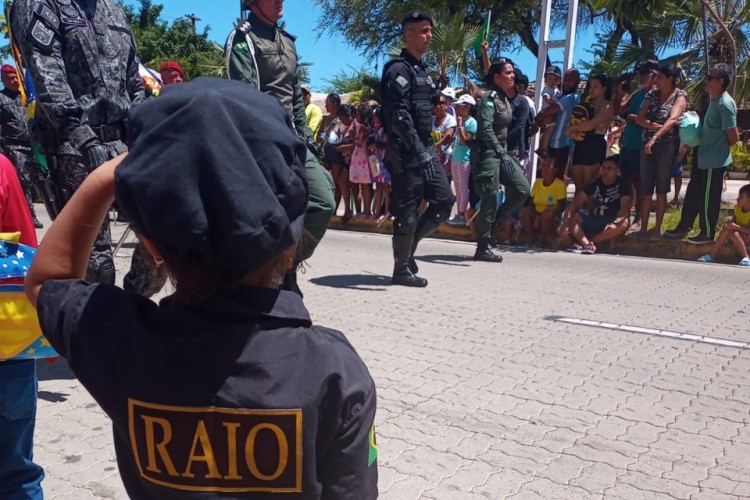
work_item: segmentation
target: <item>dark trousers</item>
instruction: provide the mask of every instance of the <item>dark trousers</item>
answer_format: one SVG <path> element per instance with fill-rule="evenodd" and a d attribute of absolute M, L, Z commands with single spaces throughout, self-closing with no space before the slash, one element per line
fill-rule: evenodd
<path fill-rule="evenodd" d="M 37 395 L 36 365 L 34 360 L 0 362 L 0 498 L 7 500 L 41 500 L 43 496 L 40 484 L 44 477 L 43 469 L 33 462 L 33 441 L 35 422 Z"/>
<path fill-rule="evenodd" d="M 447 220 L 455 199 L 451 191 L 449 182 L 445 172 L 442 168 L 436 169 L 434 179 L 427 181 L 420 168 L 406 168 L 401 172 L 392 176 L 391 197 L 391 212 L 395 218 L 394 225 L 394 257 L 397 264 L 407 262 L 413 254 L 419 241 L 431 233 Z M 420 218 L 419 214 L 419 207 L 423 199 L 430 205 Z"/>
<path fill-rule="evenodd" d="M 694 168 L 691 172 L 690 182 L 688 184 L 680 221 L 677 230 L 689 231 L 693 226 L 696 216 L 699 216 L 700 233 L 710 238 L 715 238 L 715 230 L 719 216 L 725 168 L 707 169 Z"/>

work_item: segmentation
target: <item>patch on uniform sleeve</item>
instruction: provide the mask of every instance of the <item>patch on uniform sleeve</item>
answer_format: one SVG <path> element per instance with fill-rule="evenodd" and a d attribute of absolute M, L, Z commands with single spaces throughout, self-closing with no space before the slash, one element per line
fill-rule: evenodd
<path fill-rule="evenodd" d="M 485 100 L 485 107 L 492 109 L 494 109 L 495 108 L 494 101 L 490 99 L 486 99 L 488 100 Z"/>
<path fill-rule="evenodd" d="M 56 30 L 59 28 L 60 22 L 59 18 L 55 12 L 49 7 L 47 5 L 41 4 L 35 11 L 35 15 L 41 20 L 47 24 L 49 28 Z"/>
<path fill-rule="evenodd" d="M 376 441 L 376 437 L 374 423 L 370 431 L 369 440 L 369 452 L 368 467 L 370 467 L 376 462 L 378 454 L 378 447 Z"/>
<path fill-rule="evenodd" d="M 32 28 L 30 33 L 34 43 L 42 49 L 46 50 L 51 47 L 55 34 L 53 30 L 40 20 L 36 20 Z"/>
<path fill-rule="evenodd" d="M 248 53 L 249 51 L 249 47 L 247 42 L 245 41 L 244 41 L 237 44 L 236 44 L 234 48 L 238 51 L 242 53 Z"/>
<path fill-rule="evenodd" d="M 129 436 L 138 472 L 144 480 L 170 489 L 198 492 L 243 493 L 255 492 L 282 493 L 302 493 L 303 447 L 303 414 L 301 409 L 275 410 L 231 409 L 212 407 L 180 407 L 148 403 L 128 399 Z"/>
<path fill-rule="evenodd" d="M 396 82 L 403 88 L 407 87 L 409 83 L 407 79 L 402 75 L 400 75 L 396 78 Z"/>

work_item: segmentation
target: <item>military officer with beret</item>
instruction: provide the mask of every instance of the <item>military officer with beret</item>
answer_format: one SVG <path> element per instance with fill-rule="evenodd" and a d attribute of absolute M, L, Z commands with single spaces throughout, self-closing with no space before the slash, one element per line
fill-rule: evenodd
<path fill-rule="evenodd" d="M 243 10 L 249 10 L 251 14 L 229 35 L 225 48 L 228 78 L 242 81 L 278 99 L 299 134 L 312 146 L 315 140 L 307 122 L 301 86 L 297 76 L 298 60 L 294 37 L 277 25 L 283 14 L 283 0 L 241 0 Z M 307 177 L 310 188 L 310 197 L 305 220 L 306 237 L 300 247 L 297 261 L 309 259 L 325 233 L 335 208 L 333 179 L 311 151 L 305 162 Z M 291 272 L 292 280 L 291 286 L 298 291 L 295 274 Z M 254 114 L 246 118 L 254 119 Z"/>
<path fill-rule="evenodd" d="M 429 15 L 421 11 L 412 11 L 405 16 L 402 23 L 405 47 L 399 56 L 385 65 L 381 81 L 382 106 L 384 117 L 384 127 L 388 135 L 387 161 L 392 172 L 391 211 L 395 217 L 393 233 L 393 246 L 395 265 L 392 280 L 392 284 L 416 287 L 427 287 L 427 280 L 417 276 L 418 269 L 414 257 L 418 242 L 432 233 L 448 219 L 454 200 L 446 173 L 431 144 L 432 110 L 437 96 L 437 89 L 422 60 L 422 56 L 427 52 L 432 38 L 432 21 Z M 429 205 L 420 218 L 418 210 L 423 198 Z"/>
<path fill-rule="evenodd" d="M 125 151 L 127 117 L 131 107 L 145 101 L 145 91 L 136 60 L 136 44 L 123 8 L 114 0 L 15 0 L 10 17 L 13 36 L 32 75 L 37 97 L 33 133 L 47 158 L 54 175 L 60 204 L 66 203 L 88 175 L 106 161 Z M 93 246 L 86 279 L 91 282 L 115 283 L 115 274 L 109 220 L 104 220 Z M 125 280 L 126 287 L 148 296 L 160 290 L 166 278 L 143 260 L 140 247 L 134 254 L 130 272 Z"/>
<path fill-rule="evenodd" d="M 315 325 L 298 294 L 278 289 L 302 236 L 308 196 L 305 168 L 307 145 L 289 128 L 287 115 L 275 99 L 235 81 L 201 78 L 185 84 L 166 86 L 160 96 L 134 109 L 130 116 L 129 154 L 106 163 L 91 174 L 55 221 L 38 252 L 25 284 L 28 297 L 37 306 L 43 333 L 111 419 L 120 474 L 131 499 L 343 499 L 372 500 L 377 498 L 377 445 L 374 432 L 376 389 L 366 366 L 341 332 Z M 175 293 L 158 304 L 110 285 L 81 282 L 88 247 L 96 236 L 96 227 L 115 198 L 155 260 L 166 264 L 176 284 Z"/>
<path fill-rule="evenodd" d="M 478 237 L 478 244 L 474 259 L 479 261 L 502 263 L 502 257 L 492 252 L 490 247 L 493 241 L 493 228 L 497 217 L 508 217 L 528 199 L 530 187 L 521 167 L 514 158 L 507 153 L 507 144 L 508 126 L 512 119 L 513 110 L 507 94 L 515 85 L 514 64 L 509 59 L 501 58 L 491 64 L 485 80 L 490 89 L 482 95 L 478 111 L 478 131 L 477 136 L 479 157 L 474 167 L 473 174 L 475 190 L 482 201 L 476 221 Z M 497 197 L 499 184 L 503 184 L 506 191 L 506 199 L 498 212 Z"/>

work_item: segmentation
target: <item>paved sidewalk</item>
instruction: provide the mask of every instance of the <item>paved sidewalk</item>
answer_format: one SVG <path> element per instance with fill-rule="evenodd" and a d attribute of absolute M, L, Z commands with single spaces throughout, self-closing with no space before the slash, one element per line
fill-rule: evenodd
<path fill-rule="evenodd" d="M 391 264 L 389 237 L 330 231 L 300 281 L 315 322 L 343 330 L 368 364 L 379 390 L 378 430 L 381 498 L 388 500 L 568 499 L 731 499 L 750 498 L 750 350 L 739 347 L 750 341 L 750 310 L 746 298 L 749 271 L 734 267 L 617 257 L 509 250 L 502 265 L 473 263 L 471 244 L 431 240 L 420 246 L 419 266 L 431 285 L 423 290 L 388 287 Z M 62 363 L 50 366 L 41 361 L 39 417 L 36 439 L 38 461 L 47 469 L 46 497 L 63 499 L 126 498 L 116 472 L 109 422 Z M 705 336 L 700 342 L 657 336 L 672 332 Z M 561 322 L 559 316 L 607 323 L 586 325 Z M 128 265 L 126 256 L 117 260 L 120 276 Z"/>

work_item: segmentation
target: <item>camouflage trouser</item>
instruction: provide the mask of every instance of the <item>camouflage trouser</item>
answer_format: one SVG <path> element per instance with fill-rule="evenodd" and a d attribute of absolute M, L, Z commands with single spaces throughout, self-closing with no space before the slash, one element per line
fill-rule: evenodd
<path fill-rule="evenodd" d="M 123 289 L 133 291 L 145 297 L 149 298 L 156 294 L 162 289 L 166 282 L 167 278 L 167 274 L 164 268 L 157 269 L 154 260 L 145 248 L 142 243 L 139 243 L 134 250 L 130 269 L 123 281 Z"/>
<path fill-rule="evenodd" d="M 85 280 L 91 283 L 102 282 L 114 284 L 115 278 L 115 271 L 112 250 L 110 225 L 108 216 L 104 221 L 97 236 L 90 257 Z M 71 195 L 77 190 L 91 171 L 99 165 L 91 166 L 87 165 L 83 156 L 72 154 L 59 154 L 54 157 L 56 183 L 60 184 L 59 188 Z M 122 141 L 104 143 L 110 150 L 113 157 L 128 150 Z M 61 207 L 67 203 L 68 199 L 60 199 Z"/>
<path fill-rule="evenodd" d="M 34 205 L 33 204 L 34 199 L 33 174 L 33 151 L 29 148 L 18 146 L 7 146 L 9 158 L 14 166 L 24 193 L 27 203 L 32 214 L 35 217 Z"/>

